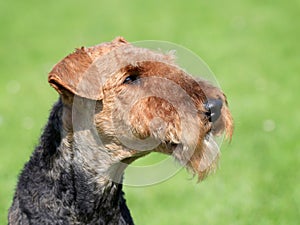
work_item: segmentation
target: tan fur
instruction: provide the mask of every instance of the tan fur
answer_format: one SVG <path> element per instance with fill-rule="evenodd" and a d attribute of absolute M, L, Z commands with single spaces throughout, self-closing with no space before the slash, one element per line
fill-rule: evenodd
<path fill-rule="evenodd" d="M 101 143 L 99 147 L 92 146 L 95 152 L 85 156 L 102 161 L 103 151 L 110 160 L 106 159 L 109 176 L 115 176 L 126 168 L 116 166 L 120 162 L 130 163 L 136 159 L 153 151 L 170 154 L 192 172 L 202 179 L 215 167 L 218 155 L 211 142 L 210 135 L 219 135 L 225 131 L 228 138 L 231 138 L 233 131 L 233 121 L 227 105 L 226 96 L 217 88 L 202 80 L 197 80 L 186 73 L 175 64 L 172 55 L 163 54 L 146 49 L 134 47 L 123 38 L 119 37 L 113 41 L 88 48 L 82 47 L 59 62 L 49 74 L 49 83 L 59 92 L 65 105 L 64 127 L 68 135 L 78 136 L 79 134 L 88 135 L 97 135 Z M 217 98 L 222 99 L 223 103 L 222 113 L 219 119 L 213 123 L 209 122 L 205 114 L 204 102 L 209 98 Z M 123 82 L 131 74 L 139 77 L 138 83 L 128 84 Z M 91 102 L 93 113 L 83 113 L 87 108 L 81 101 Z M 81 119 L 91 122 L 73 121 L 74 114 L 82 114 Z M 95 126 L 92 132 L 83 133 L 84 129 L 89 129 L 88 126 Z M 86 165 L 91 171 L 96 170 L 97 165 Z M 74 129 L 74 123 L 82 123 L 78 129 Z M 83 145 L 80 154 L 86 154 Z"/>

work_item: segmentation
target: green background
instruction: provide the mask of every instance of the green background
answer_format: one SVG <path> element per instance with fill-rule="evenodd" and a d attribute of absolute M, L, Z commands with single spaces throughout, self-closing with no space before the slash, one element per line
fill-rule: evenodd
<path fill-rule="evenodd" d="M 67 0 L 57 1 L 12 0 L 0 2 L 0 200 L 0 224 L 6 224 L 7 211 L 10 205 L 19 172 L 29 157 L 45 124 L 52 104 L 57 98 L 57 93 L 47 84 L 47 74 L 55 63 L 68 54 L 76 47 L 93 45 L 110 40 L 119 35 L 124 36 L 128 41 L 151 40 L 165 40 L 185 46 L 201 56 L 212 69 L 228 98 L 235 121 L 235 131 L 231 144 L 223 143 L 220 170 L 198 185 L 187 172 L 182 171 L 174 177 L 162 183 L 152 186 L 139 188 L 125 187 L 127 200 L 136 224 L 208 224 L 212 225 L 279 224 L 299 224 L 300 218 L 300 140 L 299 85 L 300 57 L 300 2 L 276 0 L 188 1 L 171 0 L 133 1 L 100 0 L 84 1 Z"/>

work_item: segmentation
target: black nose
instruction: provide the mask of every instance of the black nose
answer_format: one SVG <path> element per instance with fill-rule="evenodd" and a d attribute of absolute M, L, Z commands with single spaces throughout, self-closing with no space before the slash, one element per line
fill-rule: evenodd
<path fill-rule="evenodd" d="M 208 118 L 210 122 L 214 122 L 220 117 L 221 113 L 222 105 L 223 105 L 222 100 L 218 99 L 208 99 L 207 102 L 204 103 L 204 106 L 207 111 L 206 113 L 205 113 Z"/>

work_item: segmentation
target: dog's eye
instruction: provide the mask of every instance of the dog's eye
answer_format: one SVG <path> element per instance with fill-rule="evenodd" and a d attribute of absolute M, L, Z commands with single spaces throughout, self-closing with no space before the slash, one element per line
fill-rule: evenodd
<path fill-rule="evenodd" d="M 131 75 L 130 75 L 126 77 L 123 83 L 126 84 L 130 84 L 137 83 L 139 79 L 139 76 L 135 74 Z"/>

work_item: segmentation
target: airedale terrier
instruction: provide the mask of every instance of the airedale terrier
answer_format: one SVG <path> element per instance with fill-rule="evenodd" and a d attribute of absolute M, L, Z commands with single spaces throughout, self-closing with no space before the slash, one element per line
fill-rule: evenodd
<path fill-rule="evenodd" d="M 216 165 L 218 154 L 211 137 L 225 132 L 230 138 L 233 130 L 233 124 L 226 98 L 222 91 L 205 81 L 193 78 L 177 65 L 172 55 L 133 46 L 122 38 L 117 38 L 113 41 L 88 48 L 82 47 L 56 64 L 49 74 L 48 81 L 60 95 L 58 102 L 53 106 L 50 116 L 39 143 L 20 175 L 12 206 L 9 212 L 9 224 L 114 224 L 133 224 L 122 190 L 122 181 L 125 167 L 135 160 L 154 151 L 172 155 L 178 162 L 202 180 Z"/>

